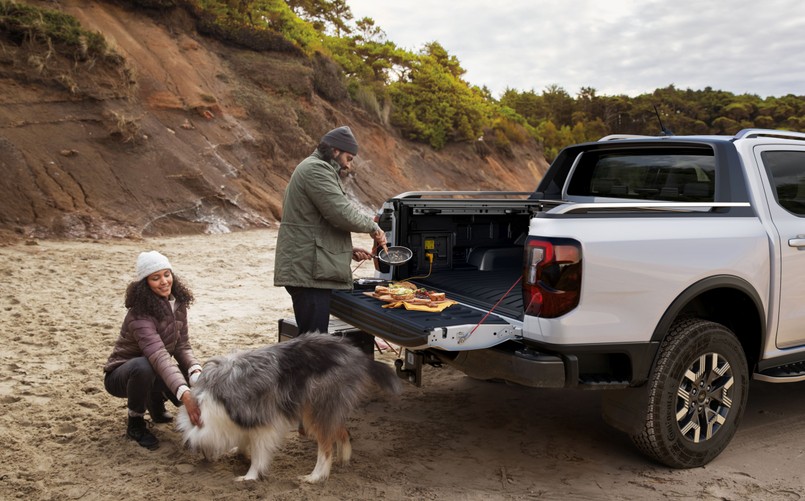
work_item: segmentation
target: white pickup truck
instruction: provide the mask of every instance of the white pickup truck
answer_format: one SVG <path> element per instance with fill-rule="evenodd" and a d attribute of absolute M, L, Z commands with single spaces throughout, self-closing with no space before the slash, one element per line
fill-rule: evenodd
<path fill-rule="evenodd" d="M 421 364 L 448 364 L 475 378 L 506 381 L 533 387 L 559 387 L 603 390 L 603 416 L 608 423 L 629 434 L 640 451 L 673 468 L 703 466 L 719 454 L 733 437 L 746 405 L 750 378 L 774 382 L 805 381 L 805 133 L 750 129 L 731 136 L 616 136 L 563 149 L 533 193 L 405 193 L 385 202 L 378 216 L 391 244 L 412 248 L 414 257 L 403 266 L 377 265 L 378 280 L 410 280 L 420 287 L 444 292 L 458 303 L 438 313 L 384 308 L 381 302 L 365 293 L 374 281 L 357 281 L 355 290 L 334 294 L 332 313 L 357 330 L 405 347 L 397 368 L 401 376 L 421 385 Z"/>

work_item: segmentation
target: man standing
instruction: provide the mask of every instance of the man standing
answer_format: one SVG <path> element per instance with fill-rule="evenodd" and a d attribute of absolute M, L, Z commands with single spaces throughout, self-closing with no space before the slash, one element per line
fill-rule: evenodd
<path fill-rule="evenodd" d="M 349 127 L 343 126 L 330 131 L 323 136 L 316 150 L 295 168 L 284 195 L 282 218 L 277 240 L 274 275 L 274 286 L 284 286 L 291 296 L 296 322 L 300 333 L 315 331 L 324 332 L 328 331 L 331 293 L 335 289 L 352 289 L 351 259 L 358 261 L 372 258 L 371 251 L 352 246 L 351 232 L 368 233 L 380 247 L 387 245 L 385 234 L 371 216 L 363 214 L 347 197 L 340 180 L 349 173 L 352 162 L 358 151 L 358 144 Z"/>

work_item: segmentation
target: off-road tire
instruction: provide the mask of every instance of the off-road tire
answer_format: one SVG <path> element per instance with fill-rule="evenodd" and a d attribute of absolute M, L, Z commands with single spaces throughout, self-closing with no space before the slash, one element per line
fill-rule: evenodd
<path fill-rule="evenodd" d="M 669 333 L 661 345 L 656 364 L 647 384 L 648 400 L 641 432 L 631 436 L 633 442 L 643 453 L 672 468 L 690 468 L 703 466 L 720 454 L 731 440 L 740 422 L 747 400 L 749 378 L 747 361 L 742 346 L 736 336 L 725 325 L 694 318 L 681 320 L 673 324 Z"/>

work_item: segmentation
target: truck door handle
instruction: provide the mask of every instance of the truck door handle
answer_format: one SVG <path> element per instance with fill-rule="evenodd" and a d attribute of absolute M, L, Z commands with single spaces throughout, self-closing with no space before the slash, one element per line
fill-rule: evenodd
<path fill-rule="evenodd" d="M 791 247 L 795 247 L 800 248 L 805 247 L 805 236 L 798 236 L 795 238 L 789 239 L 788 244 Z"/>

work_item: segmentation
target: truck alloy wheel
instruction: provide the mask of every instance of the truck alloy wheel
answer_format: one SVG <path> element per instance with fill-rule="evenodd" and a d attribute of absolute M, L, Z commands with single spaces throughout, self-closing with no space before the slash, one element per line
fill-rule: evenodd
<path fill-rule="evenodd" d="M 660 349 L 656 366 L 648 383 L 648 403 L 641 432 L 632 436 L 634 443 L 642 452 L 671 467 L 680 468 L 698 467 L 708 463 L 724 449 L 733 437 L 744 410 L 748 392 L 748 366 L 742 346 L 734 334 L 723 325 L 699 319 L 685 319 L 674 324 Z"/>
<path fill-rule="evenodd" d="M 717 353 L 708 353 L 693 362 L 680 381 L 676 399 L 677 423 L 684 437 L 696 443 L 711 439 L 721 429 L 732 407 L 731 389 L 734 383 L 734 374 L 728 361 Z"/>

